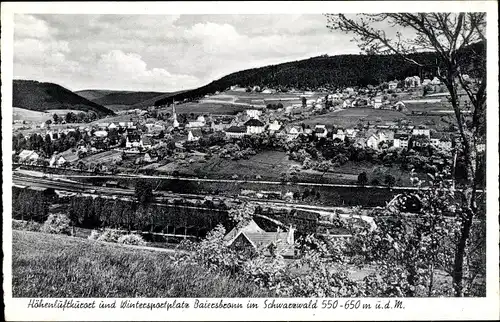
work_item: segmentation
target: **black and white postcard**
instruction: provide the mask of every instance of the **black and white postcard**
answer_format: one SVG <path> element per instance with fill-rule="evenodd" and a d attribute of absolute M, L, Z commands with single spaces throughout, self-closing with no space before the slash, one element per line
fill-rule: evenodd
<path fill-rule="evenodd" d="M 495 1 L 395 2 L 214 2 L 2 3 L 2 111 L 3 231 L 5 316 L 7 320 L 320 320 L 499 319 L 498 180 L 498 9 Z"/>

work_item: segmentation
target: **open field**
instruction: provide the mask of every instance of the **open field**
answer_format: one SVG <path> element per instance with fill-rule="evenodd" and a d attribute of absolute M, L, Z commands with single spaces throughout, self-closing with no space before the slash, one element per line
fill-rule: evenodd
<path fill-rule="evenodd" d="M 12 281 L 14 297 L 210 297 L 267 297 L 272 295 L 248 283 L 221 273 L 210 273 L 202 267 L 175 264 L 168 253 L 129 248 L 118 245 L 64 236 L 13 230 L 13 248 Z"/>
<path fill-rule="evenodd" d="M 91 123 L 93 124 L 103 123 L 118 122 L 125 122 L 133 120 L 137 120 L 138 116 L 134 114 L 120 114 L 122 115 L 110 116 L 100 119 L 99 119 L 95 121 Z"/>
<path fill-rule="evenodd" d="M 210 114 L 208 113 L 219 115 L 233 115 L 239 112 L 244 111 L 247 107 L 239 105 L 215 103 L 200 103 L 188 102 L 176 106 L 176 112 L 179 114 L 185 113 L 188 114 L 192 113 L 197 114 Z M 159 110 L 160 112 L 167 113 L 172 113 L 172 107 L 168 107 Z"/>
<path fill-rule="evenodd" d="M 118 155 L 122 156 L 120 155 L 123 153 L 112 150 L 108 151 L 106 151 L 92 155 L 88 156 L 80 160 L 86 164 L 95 162 L 102 163 L 110 162 Z"/>
<path fill-rule="evenodd" d="M 234 160 L 214 157 L 204 162 L 195 162 L 190 164 L 182 165 L 171 163 L 157 170 L 167 172 L 177 170 L 180 174 L 212 177 L 215 175 L 219 178 L 230 178 L 236 174 L 240 178 L 254 179 L 258 174 L 264 179 L 278 179 L 281 172 L 287 172 L 292 164 L 297 164 L 296 162 L 287 160 L 289 159 L 285 152 L 277 151 L 266 151 L 250 157 L 246 160 L 242 159 L 238 160 Z"/>
<path fill-rule="evenodd" d="M 314 116 L 308 119 L 301 121 L 307 125 L 313 126 L 317 124 L 324 124 L 328 126 L 351 127 L 355 127 L 361 120 L 364 122 L 368 122 L 375 124 L 378 119 L 380 119 L 381 123 L 389 121 L 395 121 L 399 119 L 407 119 L 407 115 L 398 111 L 373 109 L 369 108 L 350 108 L 348 109 L 340 110 L 331 112 L 321 115 Z"/>
<path fill-rule="evenodd" d="M 255 180 L 256 176 L 260 176 L 262 180 L 279 181 L 282 173 L 288 173 L 292 165 L 301 166 L 298 162 L 292 160 L 288 160 L 286 153 L 281 151 L 265 151 L 249 157 L 249 159 L 232 160 L 214 157 L 207 161 L 182 164 L 175 162 L 169 163 L 156 169 L 158 172 L 171 173 L 176 170 L 182 175 L 222 179 L 231 179 L 235 174 L 240 179 Z M 368 162 L 348 162 L 345 164 L 336 168 L 331 172 L 323 172 L 312 170 L 301 170 L 297 175 L 299 181 L 310 182 L 324 182 L 342 184 L 356 184 L 358 175 L 362 172 L 366 172 L 370 181 L 376 178 L 382 185 L 386 174 L 394 175 L 396 181 L 396 185 L 406 186 L 410 186 L 411 184 L 408 172 L 402 171 L 398 166 L 390 167 L 386 167 L 382 165 L 375 165 Z"/>
<path fill-rule="evenodd" d="M 409 112 L 410 114 L 412 111 L 425 112 L 432 112 L 444 110 L 452 110 L 452 107 L 450 103 L 441 101 L 435 102 L 423 102 L 413 101 L 411 102 L 405 102 L 405 105 Z"/>
<path fill-rule="evenodd" d="M 52 118 L 52 114 L 45 112 L 34 111 L 16 107 L 13 107 L 13 120 L 23 120 L 33 122 L 40 122 L 40 123 Z"/>
<path fill-rule="evenodd" d="M 17 124 L 13 125 L 14 133 L 20 133 L 24 135 L 25 136 L 29 136 L 32 134 L 36 133 L 40 134 L 44 136 L 46 132 L 48 129 L 47 127 L 34 129 L 30 127 L 30 125 Z M 54 131 L 67 129 L 68 128 L 73 128 L 83 126 L 83 127 L 87 127 L 92 123 L 73 123 L 69 124 L 51 124 L 50 126 L 50 130 Z"/>

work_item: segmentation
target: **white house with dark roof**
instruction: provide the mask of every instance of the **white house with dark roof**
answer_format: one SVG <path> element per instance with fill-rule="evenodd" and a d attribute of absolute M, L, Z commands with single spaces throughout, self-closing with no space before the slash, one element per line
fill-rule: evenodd
<path fill-rule="evenodd" d="M 303 130 L 301 126 L 288 126 L 287 128 L 286 126 L 286 131 L 288 140 L 292 140 L 296 139 L 299 135 L 303 133 Z"/>
<path fill-rule="evenodd" d="M 333 140 L 338 139 L 342 141 L 344 141 L 346 136 L 346 133 L 343 128 L 339 128 L 333 133 L 332 138 Z"/>
<path fill-rule="evenodd" d="M 372 103 L 373 107 L 373 108 L 378 109 L 380 109 L 383 103 L 383 98 L 379 96 L 377 97 L 375 97 Z"/>
<path fill-rule="evenodd" d="M 326 138 L 327 134 L 328 134 L 328 130 L 326 129 L 326 125 L 322 125 L 318 124 L 319 125 L 316 125 L 313 132 L 316 137 L 321 138 Z"/>
<path fill-rule="evenodd" d="M 244 126 L 231 126 L 225 130 L 226 137 L 231 138 L 241 138 L 246 135 L 247 131 L 246 127 Z"/>
<path fill-rule="evenodd" d="M 127 131 L 126 142 L 126 148 L 134 148 L 143 147 L 143 141 L 141 135 L 136 131 Z"/>
<path fill-rule="evenodd" d="M 265 128 L 265 124 L 259 120 L 257 119 L 250 119 L 244 124 L 246 127 L 246 133 L 249 134 L 259 134 L 264 132 Z"/>
<path fill-rule="evenodd" d="M 396 148 L 408 148 L 409 142 L 409 135 L 405 133 L 396 133 L 395 135 L 394 133 L 393 146 Z"/>
<path fill-rule="evenodd" d="M 200 129 L 196 128 L 194 129 L 190 129 L 188 132 L 187 141 L 191 141 L 190 142 L 199 140 L 202 136 L 202 133 Z"/>

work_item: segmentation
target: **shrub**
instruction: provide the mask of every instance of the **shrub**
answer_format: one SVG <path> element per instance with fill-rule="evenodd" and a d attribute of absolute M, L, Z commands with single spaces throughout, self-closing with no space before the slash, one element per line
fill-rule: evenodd
<path fill-rule="evenodd" d="M 96 230 L 92 230 L 90 235 L 89 235 L 88 239 L 93 240 L 98 240 L 98 238 L 102 235 Z"/>
<path fill-rule="evenodd" d="M 41 225 L 40 223 L 32 221 L 13 220 L 12 223 L 12 229 L 16 230 L 35 231 L 40 231 Z"/>
<path fill-rule="evenodd" d="M 132 234 L 128 234 L 126 235 L 122 235 L 122 236 L 118 238 L 117 242 L 121 244 L 134 245 L 145 245 L 146 243 L 140 235 Z"/>
<path fill-rule="evenodd" d="M 50 214 L 49 216 L 39 231 L 46 233 L 55 234 L 60 234 L 71 235 L 71 231 L 70 220 L 65 214 L 60 213 L 58 214 Z"/>
<path fill-rule="evenodd" d="M 114 242 L 114 243 L 118 242 L 119 237 L 120 239 L 121 234 L 115 230 L 109 229 L 105 229 L 103 233 L 96 239 L 99 241 L 110 242 Z"/>

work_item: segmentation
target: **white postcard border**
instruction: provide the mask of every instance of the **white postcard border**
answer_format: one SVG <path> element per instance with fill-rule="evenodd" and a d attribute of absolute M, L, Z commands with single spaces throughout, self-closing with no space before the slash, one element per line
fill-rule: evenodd
<path fill-rule="evenodd" d="M 498 242 L 499 238 L 498 215 L 498 101 L 498 29 L 497 1 L 463 1 L 401 2 L 231 2 L 189 2 L 151 3 L 125 2 L 90 3 L 81 2 L 65 3 L 2 3 L 2 36 L 2 103 L 3 213 L 3 232 L 2 241 L 4 256 L 3 269 L 4 273 L 5 315 L 6 320 L 187 320 L 391 320 L 405 320 L 494 319 L 499 317 L 499 291 Z M 71 13 L 170 14 L 189 13 L 193 14 L 212 13 L 293 13 L 361 12 L 432 11 L 487 11 L 487 62 L 488 66 L 487 129 L 487 298 L 471 298 L 401 299 L 406 309 L 398 310 L 385 310 L 303 309 L 186 309 L 156 310 L 140 309 L 91 310 L 31 309 L 26 308 L 30 299 L 12 299 L 12 235 L 11 222 L 12 150 L 12 115 L 11 111 L 12 101 L 13 13 Z M 265 299 L 241 299 L 223 299 L 232 303 L 242 303 L 245 307 L 249 301 L 263 303 Z M 360 298 L 360 301 L 373 303 L 377 301 L 385 302 L 389 299 Z M 175 299 L 139 299 L 143 302 L 172 301 Z M 301 299 L 276 299 L 281 302 L 301 302 Z M 194 299 L 178 299 L 194 303 Z M 337 299 L 342 303 L 348 299 Z"/>

